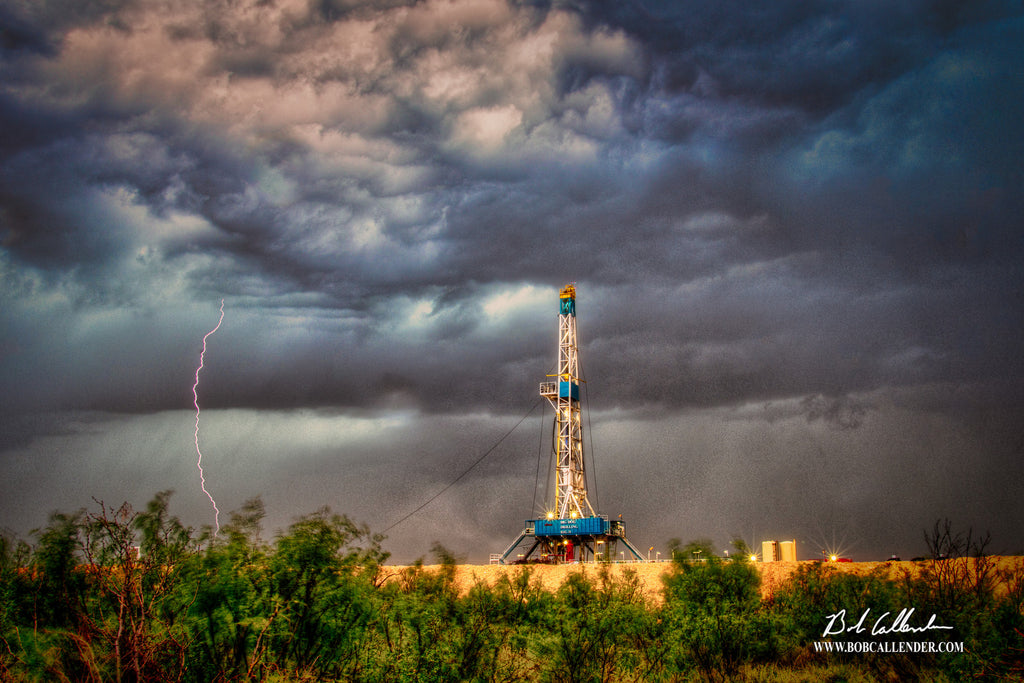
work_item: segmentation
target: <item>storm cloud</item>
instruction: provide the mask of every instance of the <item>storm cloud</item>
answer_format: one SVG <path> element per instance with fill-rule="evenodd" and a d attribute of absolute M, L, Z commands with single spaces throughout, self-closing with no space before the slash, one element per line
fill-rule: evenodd
<path fill-rule="evenodd" d="M 797 538 L 814 555 L 838 527 L 862 559 L 921 551 L 921 531 L 941 515 L 991 532 L 1009 550 L 1023 552 L 1019 531 L 1024 505 L 1012 485 L 1024 451 L 1021 332 L 1024 328 L 1022 136 L 1024 111 L 1024 12 L 1018 2 L 782 3 L 440 1 L 82 2 L 0 2 L 0 469 L 1 525 L 24 534 L 53 510 L 87 505 L 92 496 L 141 504 L 157 490 L 175 488 L 178 513 L 191 525 L 211 523 L 193 468 L 191 390 L 201 342 L 225 300 L 225 324 L 210 340 L 202 389 L 211 488 L 231 506 L 262 494 L 272 528 L 323 503 L 383 530 L 452 481 L 535 406 L 537 384 L 555 363 L 557 287 L 576 281 L 594 492 L 604 513 L 625 513 L 639 545 L 696 537 Z M 530 421 L 464 480 L 388 534 L 396 559 L 421 555 L 435 539 L 478 561 L 503 548 L 545 492 L 538 470 L 538 423 Z"/>

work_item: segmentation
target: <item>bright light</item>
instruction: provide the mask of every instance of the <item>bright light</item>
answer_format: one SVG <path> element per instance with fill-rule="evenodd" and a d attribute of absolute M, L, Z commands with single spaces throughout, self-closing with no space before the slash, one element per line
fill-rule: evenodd
<path fill-rule="evenodd" d="M 837 561 L 838 557 L 838 556 L 834 554 L 830 556 L 830 561 L 835 562 Z"/>
<path fill-rule="evenodd" d="M 756 562 L 757 560 L 757 555 L 755 554 L 751 554 L 749 557 L 750 561 L 752 562 Z"/>
<path fill-rule="evenodd" d="M 554 519 L 554 512 L 552 511 L 548 511 L 546 515 L 547 519 Z"/>

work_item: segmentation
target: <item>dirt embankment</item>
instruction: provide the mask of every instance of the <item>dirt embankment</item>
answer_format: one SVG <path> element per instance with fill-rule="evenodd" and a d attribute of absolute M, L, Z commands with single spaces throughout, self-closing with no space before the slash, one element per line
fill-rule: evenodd
<path fill-rule="evenodd" d="M 893 580 L 899 579 L 905 576 L 916 577 L 930 566 L 931 562 L 851 562 L 829 563 L 827 567 L 838 572 L 866 575 L 876 571 Z M 656 603 L 661 601 L 662 575 L 672 567 L 669 562 L 655 563 L 630 563 L 609 565 L 609 570 L 614 578 L 626 572 L 635 572 L 642 588 L 649 600 Z M 492 586 L 504 576 L 513 577 L 524 567 L 518 566 L 492 565 L 456 565 L 455 581 L 461 593 L 465 594 L 476 582 Z M 571 564 L 567 565 L 529 565 L 532 581 L 537 582 L 546 590 L 554 591 L 561 585 L 567 575 L 574 572 L 582 572 L 591 577 L 597 577 L 603 567 L 593 564 Z M 761 596 L 769 597 L 802 565 L 812 563 L 806 562 L 785 562 L 759 563 L 755 565 L 762 575 Z M 1024 557 L 1017 556 L 991 558 L 996 570 L 1024 572 Z M 386 566 L 381 569 L 386 581 L 397 580 L 405 566 Z M 439 565 L 424 565 L 424 570 L 438 571 Z"/>

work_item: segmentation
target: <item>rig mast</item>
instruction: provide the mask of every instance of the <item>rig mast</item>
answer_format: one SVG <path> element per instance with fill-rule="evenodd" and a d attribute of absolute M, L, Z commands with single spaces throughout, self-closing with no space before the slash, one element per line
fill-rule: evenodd
<path fill-rule="evenodd" d="M 554 434 L 555 468 L 555 498 L 554 513 L 558 519 L 592 517 L 596 516 L 587 496 L 584 464 L 581 413 L 579 394 L 580 385 L 575 304 L 575 285 L 569 284 L 560 291 L 559 326 L 559 354 L 556 381 L 545 381 L 540 384 L 540 395 L 548 399 L 555 412 Z"/>
<path fill-rule="evenodd" d="M 517 562 L 538 562 L 615 561 L 617 543 L 622 542 L 632 559 L 643 561 L 642 555 L 625 537 L 623 521 L 596 514 L 588 499 L 584 464 L 583 435 L 579 390 L 580 384 L 576 316 L 576 288 L 570 283 L 559 292 L 559 344 L 557 373 L 540 384 L 540 395 L 547 399 L 554 410 L 553 445 L 555 468 L 554 504 L 548 508 L 545 518 L 526 520 L 525 527 L 516 540 L 501 554 L 492 555 L 491 561 L 504 564 L 524 540 L 531 539 L 532 543 L 527 551 L 518 555 Z M 625 557 L 625 549 L 618 557 Z"/>

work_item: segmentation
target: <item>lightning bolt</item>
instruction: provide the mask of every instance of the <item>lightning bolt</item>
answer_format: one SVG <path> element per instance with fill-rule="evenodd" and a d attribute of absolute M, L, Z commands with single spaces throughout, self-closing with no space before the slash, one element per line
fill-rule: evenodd
<path fill-rule="evenodd" d="M 207 349 L 207 339 L 219 329 L 224 317 L 224 298 L 220 305 L 220 317 L 216 326 L 203 337 L 199 364 L 196 370 L 193 390 L 195 413 L 195 428 L 194 437 L 195 449 L 198 456 L 197 466 L 200 476 L 202 490 L 210 500 L 215 512 L 215 536 L 219 531 L 219 510 L 213 497 L 206 488 L 206 482 L 202 464 L 202 455 L 199 444 L 200 410 L 198 398 L 199 375 L 204 366 L 205 353 Z"/>

